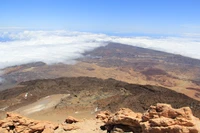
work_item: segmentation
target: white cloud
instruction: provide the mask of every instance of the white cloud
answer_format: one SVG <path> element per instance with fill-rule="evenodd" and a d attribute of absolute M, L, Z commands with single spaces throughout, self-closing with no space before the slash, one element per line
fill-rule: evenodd
<path fill-rule="evenodd" d="M 200 59 L 200 51 L 199 53 L 200 47 L 200 39 L 198 38 L 186 36 L 181 36 L 183 37 L 169 37 L 159 38 L 141 37 L 123 38 L 117 38 L 113 41 L 131 45 L 136 46 L 153 49 L 167 52 L 171 53 L 180 54 L 182 55 L 191 57 Z"/>
<path fill-rule="evenodd" d="M 62 62 L 67 63 L 71 62 L 75 59 L 82 56 L 82 52 L 83 53 L 88 50 L 91 50 L 97 47 L 104 45 L 106 44 L 102 43 L 102 42 L 105 37 L 105 35 L 101 34 L 95 34 L 75 32 L 59 31 L 26 31 L 22 32 L 10 32 L 12 33 L 5 32 L 0 34 L 0 37 L 10 39 L 10 41 L 8 40 L 9 41 L 0 42 L 0 68 L 3 68 L 8 66 L 26 63 L 37 61 L 42 61 L 49 64 L 54 63 Z"/>
<path fill-rule="evenodd" d="M 87 51 L 92 50 L 97 47 L 106 45 L 105 42 L 110 41 L 116 42 L 142 47 L 165 51 L 167 52 L 180 54 L 200 59 L 200 51 L 199 53 L 200 45 L 200 40 L 196 37 L 189 36 L 175 37 L 153 38 L 149 37 L 124 37 L 108 36 L 104 34 L 97 34 L 82 32 L 57 31 L 12 31 L 10 32 L 0 32 L 0 68 L 27 63 L 38 61 L 42 61 L 49 64 L 61 62 L 66 63 L 70 63 L 74 62 L 74 59 L 81 57 L 83 52 Z"/>

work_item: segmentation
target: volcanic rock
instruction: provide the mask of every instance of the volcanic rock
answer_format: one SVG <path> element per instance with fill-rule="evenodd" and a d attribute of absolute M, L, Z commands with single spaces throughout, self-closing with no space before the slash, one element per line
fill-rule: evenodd
<path fill-rule="evenodd" d="M 7 113 L 7 117 L 3 120 L 0 120 L 0 133 L 35 133 L 54 133 L 58 128 L 59 130 L 61 129 L 65 131 L 69 131 L 78 129 L 79 128 L 73 125 L 61 124 L 60 125 L 58 124 L 46 121 L 39 121 L 30 119 L 19 115 L 14 113 Z"/>
<path fill-rule="evenodd" d="M 80 128 L 74 125 L 68 125 L 64 124 L 66 125 L 62 124 L 61 126 L 64 130 L 65 131 L 69 131 L 78 129 Z"/>
<path fill-rule="evenodd" d="M 69 124 L 80 122 L 78 121 L 81 121 L 77 119 L 71 116 L 70 116 L 64 121 Z"/>
<path fill-rule="evenodd" d="M 160 103 L 155 106 L 150 106 L 150 108 L 143 114 L 134 112 L 129 109 L 125 108 L 120 109 L 119 111 L 114 114 L 112 114 L 108 112 L 101 112 L 97 115 L 97 119 L 103 120 L 102 121 L 106 124 L 101 127 L 101 129 L 107 130 L 109 132 L 113 131 L 117 128 L 121 128 L 123 131 L 137 133 L 190 133 L 199 133 L 200 131 L 200 122 L 199 118 L 194 117 L 190 108 L 189 107 L 185 107 L 177 109 L 172 108 L 171 105 L 165 104 L 160 104 Z"/>
<path fill-rule="evenodd" d="M 170 104 L 174 107 L 178 108 L 186 106 L 190 106 L 195 116 L 200 118 L 200 112 L 199 110 L 200 106 L 200 102 L 190 98 L 183 94 L 178 93 L 169 89 L 158 86 L 147 85 L 131 84 L 119 81 L 112 79 L 108 79 L 104 80 L 93 77 L 62 77 L 64 78 L 51 79 L 47 79 L 31 81 L 20 83 L 20 87 L 13 88 L 5 90 L 0 92 L 0 113 L 3 112 L 13 111 L 20 108 L 25 106 L 29 106 L 39 100 L 44 98 L 50 96 L 57 94 L 70 95 L 65 98 L 62 98 L 59 104 L 56 104 L 56 109 L 70 109 L 74 108 L 79 109 L 87 107 L 88 108 L 94 108 L 95 112 L 97 106 L 97 110 L 108 110 L 114 112 L 121 108 L 129 108 L 134 111 L 143 113 L 145 111 L 150 107 L 148 106 L 154 105 L 157 103 L 165 103 Z M 26 94 L 33 95 L 29 97 L 28 95 L 27 99 L 24 98 Z M 32 109 L 28 112 L 34 111 Z"/>

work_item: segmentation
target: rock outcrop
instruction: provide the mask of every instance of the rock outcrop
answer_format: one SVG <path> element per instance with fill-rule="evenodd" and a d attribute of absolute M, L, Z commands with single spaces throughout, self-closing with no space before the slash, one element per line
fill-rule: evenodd
<path fill-rule="evenodd" d="M 0 133 L 55 133 L 56 131 L 60 132 L 61 131 L 69 131 L 78 129 L 79 128 L 74 125 L 62 124 L 57 124 L 52 122 L 44 121 L 39 121 L 30 119 L 19 115 L 14 113 L 7 113 L 7 116 L 4 120 L 0 120 Z"/>
<path fill-rule="evenodd" d="M 69 118 L 66 118 L 65 122 L 68 124 L 76 123 L 80 121 L 79 119 L 78 121 L 78 119 L 71 116 L 67 117 Z"/>
<path fill-rule="evenodd" d="M 136 113 L 131 110 L 127 108 L 121 108 L 120 110 L 113 114 L 107 111 L 100 112 L 97 116 L 97 119 L 99 119 L 105 124 L 100 128 L 105 131 L 114 133 L 118 132 L 124 133 L 122 132 L 145 133 L 200 133 L 200 122 L 199 118 L 193 116 L 191 109 L 189 107 L 185 107 L 177 109 L 172 108 L 171 105 L 165 104 L 158 104 L 155 106 L 150 106 L 148 110 L 144 114 Z M 3 120 L 0 120 L 0 133 L 60 133 L 67 132 L 73 130 L 77 130 L 80 128 L 73 124 L 74 123 L 81 121 L 72 117 L 68 117 L 65 122 L 66 123 L 58 124 L 52 122 L 44 121 L 33 120 L 19 115 L 14 113 L 7 113 L 7 117 Z M 86 126 L 83 120 L 83 126 Z M 81 129 L 77 132 L 82 132 Z"/>
<path fill-rule="evenodd" d="M 102 130 L 106 130 L 109 132 L 114 131 L 120 129 L 127 132 L 140 133 L 199 133 L 200 131 L 200 122 L 199 118 L 194 117 L 190 108 L 188 107 L 184 107 L 179 109 L 175 109 L 170 106 L 172 105 L 164 104 L 158 104 L 155 106 L 150 106 L 150 108 L 143 114 L 139 113 L 135 113 L 129 109 L 125 108 L 120 109 L 119 111 L 114 114 L 111 114 L 111 113 L 107 111 L 101 112 L 97 115 L 97 119 L 103 120 L 102 121 L 106 124 L 101 127 Z"/>

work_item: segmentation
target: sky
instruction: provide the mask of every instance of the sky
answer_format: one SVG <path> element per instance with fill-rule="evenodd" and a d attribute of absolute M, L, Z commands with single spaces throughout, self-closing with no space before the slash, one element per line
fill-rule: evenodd
<path fill-rule="evenodd" d="M 150 34 L 168 34 L 172 35 L 186 33 L 200 33 L 200 1 L 198 0 L 0 0 L 0 27 L 4 29 L 9 28 L 39 29 L 52 29 L 56 30 L 61 29 L 80 31 L 96 32 L 105 33 L 127 33 Z"/>
<path fill-rule="evenodd" d="M 118 0 L 0 0 L 0 69 L 11 66 L 40 61 L 47 63 L 48 64 L 61 63 L 71 64 L 76 63 L 76 59 L 83 57 L 83 53 L 108 44 L 107 42 L 116 42 L 130 45 L 158 50 L 171 53 L 179 54 L 190 57 L 200 59 L 200 0 Z M 0 76 L 1 78 L 2 73 L 0 70 Z"/>

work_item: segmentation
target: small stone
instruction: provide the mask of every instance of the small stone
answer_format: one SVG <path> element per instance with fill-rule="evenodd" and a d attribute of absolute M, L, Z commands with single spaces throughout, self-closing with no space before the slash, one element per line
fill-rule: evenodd
<path fill-rule="evenodd" d="M 66 118 L 65 122 L 69 124 L 76 123 L 80 121 L 80 120 L 77 119 L 71 116 L 68 116 L 70 117 Z"/>

